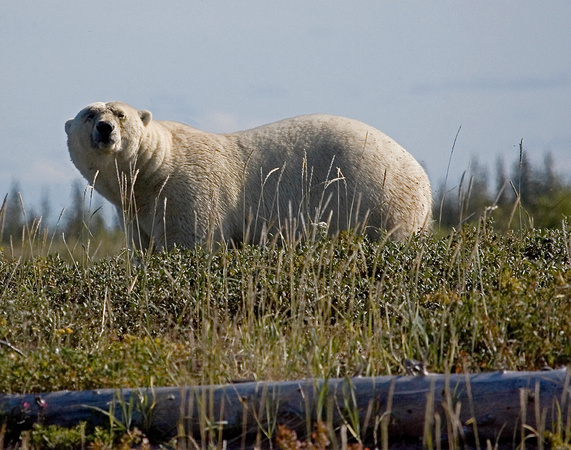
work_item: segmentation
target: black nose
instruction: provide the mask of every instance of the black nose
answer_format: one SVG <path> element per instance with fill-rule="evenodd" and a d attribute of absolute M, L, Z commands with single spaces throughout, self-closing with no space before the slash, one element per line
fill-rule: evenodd
<path fill-rule="evenodd" d="M 97 132 L 102 136 L 108 136 L 112 133 L 113 129 L 113 125 L 111 123 L 104 121 L 100 121 L 102 122 L 97 123 L 96 128 Z"/>

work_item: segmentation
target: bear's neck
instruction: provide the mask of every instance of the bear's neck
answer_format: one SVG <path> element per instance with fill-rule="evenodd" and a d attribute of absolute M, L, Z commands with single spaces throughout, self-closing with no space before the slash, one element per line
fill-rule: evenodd
<path fill-rule="evenodd" d="M 146 134 L 142 135 L 139 145 L 131 149 L 132 153 L 114 160 L 108 169 L 110 185 L 100 185 L 99 189 L 101 193 L 119 208 L 123 207 L 125 193 L 132 192 L 136 197 L 138 207 L 145 207 L 145 203 L 150 199 L 147 199 L 148 186 L 161 186 L 169 177 L 171 165 L 169 157 L 172 145 L 172 140 L 170 133 L 165 133 L 160 124 L 153 121 L 146 126 Z M 132 180 L 136 180 L 134 190 L 132 185 Z M 117 177 L 117 170 L 119 174 L 120 178 Z"/>
<path fill-rule="evenodd" d="M 166 179 L 169 176 L 168 169 L 171 165 L 166 161 L 167 157 L 171 152 L 172 142 L 171 133 L 166 133 L 159 122 L 153 121 L 146 126 L 147 133 L 141 140 L 141 142 L 134 166 L 138 172 L 138 177 L 142 181 L 150 179 L 158 181 L 162 178 Z"/>

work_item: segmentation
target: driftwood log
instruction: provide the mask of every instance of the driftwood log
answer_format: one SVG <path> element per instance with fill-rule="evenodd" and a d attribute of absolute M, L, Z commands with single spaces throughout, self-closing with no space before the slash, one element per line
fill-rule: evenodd
<path fill-rule="evenodd" d="M 279 382 L 253 382 L 225 385 L 170 387 L 114 390 L 70 391 L 22 395 L 0 395 L 1 413 L 10 430 L 30 428 L 34 423 L 67 427 L 85 422 L 93 426 L 107 426 L 114 420 L 142 430 L 151 438 L 168 439 L 177 436 L 198 443 L 225 443 L 227 448 L 246 447 L 262 444 L 275 437 L 278 424 L 296 430 L 299 440 L 313 431 L 316 422 L 322 421 L 339 432 L 328 437 L 334 442 L 342 435 L 354 440 L 357 435 L 365 444 L 379 447 L 404 440 L 430 446 L 445 441 L 472 442 L 485 447 L 487 442 L 517 442 L 536 433 L 540 436 L 560 425 L 571 429 L 570 394 L 571 369 L 536 372 L 515 372 L 505 371 L 477 374 L 364 377 L 340 379 Z"/>

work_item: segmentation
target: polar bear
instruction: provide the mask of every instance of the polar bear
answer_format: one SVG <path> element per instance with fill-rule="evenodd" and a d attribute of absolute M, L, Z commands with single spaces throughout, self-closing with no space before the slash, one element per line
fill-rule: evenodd
<path fill-rule="evenodd" d="M 71 159 L 83 176 L 118 209 L 120 216 L 134 231 L 132 238 L 136 248 L 169 248 L 174 244 L 187 247 L 222 241 L 263 243 L 269 236 L 293 237 L 311 234 L 317 223 L 331 234 L 348 229 L 355 229 L 377 239 L 379 229 L 388 230 L 394 238 L 401 240 L 428 227 L 431 221 L 432 194 L 428 177 L 419 163 L 391 138 L 374 128 L 356 120 L 324 114 L 299 116 L 248 130 L 225 134 L 212 134 L 178 122 L 153 120 L 151 112 L 134 108 L 122 102 L 91 103 L 65 124 Z"/>

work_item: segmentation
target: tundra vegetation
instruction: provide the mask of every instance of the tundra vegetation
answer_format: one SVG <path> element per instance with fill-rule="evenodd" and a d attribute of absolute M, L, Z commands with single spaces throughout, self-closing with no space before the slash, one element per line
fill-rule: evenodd
<path fill-rule="evenodd" d="M 136 265 L 120 231 L 104 223 L 97 205 L 91 205 L 89 192 L 76 185 L 70 211 L 66 211 L 55 226 L 47 227 L 34 212 L 23 210 L 21 198 L 13 191 L 8 195 L 0 216 L 2 242 L 0 261 L 0 392 L 9 393 L 226 383 L 243 380 L 284 380 L 405 374 L 407 359 L 419 360 L 430 372 L 457 373 L 499 370 L 537 370 L 571 364 L 571 227 L 566 218 L 571 212 L 571 188 L 554 170 L 550 157 L 543 168 L 534 168 L 523 153 L 509 177 L 498 162 L 498 185 L 490 189 L 486 170 L 475 161 L 454 192 L 444 187 L 436 194 L 434 233 L 398 243 L 386 238 L 376 242 L 345 232 L 334 238 L 321 237 L 280 245 L 225 247 L 211 253 L 200 247 L 148 254 L 138 253 Z M 0 430 L 0 440 L 29 448 L 105 448 L 149 445 L 145 430 L 132 430 L 125 424 L 110 420 L 110 427 L 90 429 L 84 425 L 69 430 L 38 426 L 15 437 L 6 423 Z M 317 424 L 313 443 L 301 443 L 284 428 L 273 445 L 287 448 L 324 448 L 329 431 Z M 533 443 L 571 448 L 571 425 L 563 420 L 558 430 L 549 430 Z M 153 445 L 192 447 L 192 440 L 180 435 L 177 440 Z M 47 198 L 41 214 L 50 210 Z"/>

